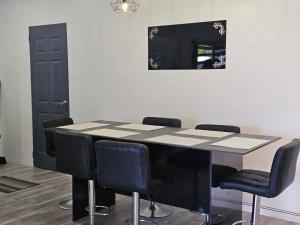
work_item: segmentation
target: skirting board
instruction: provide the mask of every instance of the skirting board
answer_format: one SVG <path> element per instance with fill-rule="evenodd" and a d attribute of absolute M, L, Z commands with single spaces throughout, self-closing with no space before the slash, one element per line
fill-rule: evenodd
<path fill-rule="evenodd" d="M 291 211 L 274 208 L 262 205 L 261 204 L 260 211 L 261 215 L 263 215 L 271 217 L 289 221 L 293 222 L 300 223 L 300 213 Z M 251 213 L 252 207 L 252 202 L 243 202 L 243 211 Z M 230 203 L 233 205 L 238 204 L 238 202 L 231 200 L 226 199 L 218 197 L 217 197 L 213 199 L 222 202 Z"/>
<path fill-rule="evenodd" d="M 261 205 L 260 209 L 261 215 L 263 215 L 267 216 L 281 219 L 298 223 L 300 223 L 300 213 L 290 211 L 286 210 L 278 209 L 262 205 Z M 252 203 L 247 202 L 243 202 L 243 211 L 251 212 L 252 208 Z"/>
<path fill-rule="evenodd" d="M 0 156 L 0 164 L 6 164 L 7 162 L 5 157 L 4 156 Z"/>

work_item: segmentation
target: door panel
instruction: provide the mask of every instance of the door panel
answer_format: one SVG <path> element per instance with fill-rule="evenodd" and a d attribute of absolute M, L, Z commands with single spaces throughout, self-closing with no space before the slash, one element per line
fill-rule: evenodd
<path fill-rule="evenodd" d="M 30 38 L 31 79 L 32 89 L 32 108 L 33 130 L 33 152 L 34 166 L 49 169 L 55 169 L 55 159 L 47 156 L 45 148 L 45 140 L 42 123 L 46 120 L 65 117 L 69 117 L 69 96 L 68 73 L 67 39 L 66 24 L 56 24 L 52 25 L 36 26 L 29 28 Z"/>

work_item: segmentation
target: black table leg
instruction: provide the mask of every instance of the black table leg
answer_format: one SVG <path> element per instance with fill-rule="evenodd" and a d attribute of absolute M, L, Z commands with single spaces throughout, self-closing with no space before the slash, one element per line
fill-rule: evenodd
<path fill-rule="evenodd" d="M 168 173 L 171 181 L 168 188 L 157 193 L 154 197 L 156 202 L 187 209 L 202 215 L 206 215 L 208 221 L 205 225 L 210 225 L 211 205 L 211 187 L 212 165 L 212 159 L 211 152 L 207 151 L 200 151 L 192 149 L 182 148 L 172 148 L 169 155 L 165 161 L 160 164 L 160 170 Z M 156 171 L 152 172 L 156 174 Z"/>
<path fill-rule="evenodd" d="M 75 221 L 84 217 L 88 215 L 88 213 L 85 209 L 88 205 L 88 181 L 77 177 L 73 176 L 72 183 L 72 188 L 73 210 L 73 221 Z M 100 205 L 111 206 L 115 204 L 115 193 L 96 186 L 95 192 L 96 194 L 96 205 Z"/>
<path fill-rule="evenodd" d="M 223 190 L 219 188 L 212 188 L 212 214 L 216 216 L 221 214 L 223 218 L 225 218 L 224 222 L 220 223 L 220 225 L 232 225 L 233 223 L 242 219 L 242 192 L 238 191 L 230 190 Z M 243 157 L 239 155 L 228 153 L 218 153 L 214 152 L 212 155 L 213 163 L 215 164 L 219 164 L 233 167 L 239 170 L 243 168 Z M 216 221 L 221 218 L 215 218 L 215 222 Z"/>

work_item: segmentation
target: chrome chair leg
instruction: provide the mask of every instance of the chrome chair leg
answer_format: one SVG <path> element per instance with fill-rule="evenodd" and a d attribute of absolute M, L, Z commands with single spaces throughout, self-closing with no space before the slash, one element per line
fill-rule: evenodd
<path fill-rule="evenodd" d="M 245 220 L 238 221 L 232 224 L 233 225 L 243 224 L 244 223 L 252 225 L 259 225 L 260 211 L 260 196 L 254 195 L 253 196 L 252 208 L 251 217 L 251 221 Z"/>
<path fill-rule="evenodd" d="M 141 213 L 139 214 L 143 217 L 150 218 L 159 218 L 166 217 L 173 213 L 173 211 L 170 207 L 155 203 L 156 202 L 151 201 L 149 206 L 146 207 L 141 209 Z"/>
<path fill-rule="evenodd" d="M 91 180 L 89 180 L 88 183 L 88 188 L 89 194 L 88 192 L 89 198 L 89 214 L 90 216 L 94 216 L 95 214 L 95 206 L 96 204 L 95 197 L 94 182 Z"/>
<path fill-rule="evenodd" d="M 260 196 L 254 195 L 253 196 L 252 210 L 251 221 L 251 225 L 259 225 L 260 211 Z"/>
<path fill-rule="evenodd" d="M 85 208 L 89 213 L 90 217 L 97 215 L 106 216 L 110 215 L 111 213 L 111 211 L 109 207 L 105 206 L 96 206 L 95 189 L 94 181 L 93 180 L 89 180 L 88 182 L 88 186 L 89 202 L 89 206 Z M 98 209 L 104 209 L 108 211 L 105 213 L 96 212 L 97 210 Z"/>
<path fill-rule="evenodd" d="M 132 208 L 133 214 L 133 218 L 131 219 L 126 220 L 125 223 L 127 225 L 140 225 L 140 222 L 145 223 L 151 223 L 155 225 L 159 225 L 157 223 L 151 220 L 141 219 L 140 218 L 140 200 L 139 193 L 135 192 L 133 192 L 133 203 Z"/>
<path fill-rule="evenodd" d="M 90 216 L 89 219 L 89 225 L 96 225 L 95 218 L 95 216 Z"/>
<path fill-rule="evenodd" d="M 66 201 L 61 201 L 58 206 L 60 209 L 67 210 L 71 210 L 73 205 L 73 201 L 71 200 L 64 200 Z"/>
<path fill-rule="evenodd" d="M 139 221 L 140 205 L 139 193 L 135 192 L 133 194 L 133 210 L 132 208 L 133 212 L 133 225 L 139 225 Z"/>
<path fill-rule="evenodd" d="M 240 220 L 242 221 L 238 221 L 232 224 L 233 225 L 244 224 L 242 223 L 250 224 L 250 222 L 246 220 Z"/>

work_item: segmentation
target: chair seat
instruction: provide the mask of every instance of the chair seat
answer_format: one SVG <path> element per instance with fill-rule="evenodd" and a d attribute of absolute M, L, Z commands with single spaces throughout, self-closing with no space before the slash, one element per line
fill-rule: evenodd
<path fill-rule="evenodd" d="M 233 168 L 233 167 L 217 164 L 213 164 L 212 169 L 212 186 L 216 188 L 217 187 L 219 187 L 220 182 L 227 177 L 228 177 L 233 174 L 237 172 L 237 169 Z"/>
<path fill-rule="evenodd" d="M 241 170 L 229 176 L 219 183 L 219 186 L 223 189 L 232 189 L 257 195 L 264 197 L 271 197 L 270 191 L 269 187 L 270 173 L 262 171 L 252 170 Z"/>

